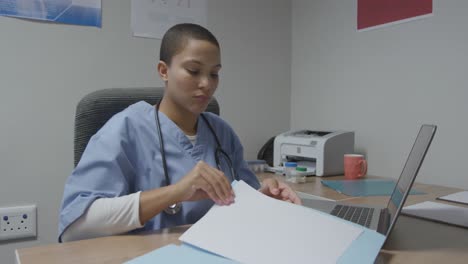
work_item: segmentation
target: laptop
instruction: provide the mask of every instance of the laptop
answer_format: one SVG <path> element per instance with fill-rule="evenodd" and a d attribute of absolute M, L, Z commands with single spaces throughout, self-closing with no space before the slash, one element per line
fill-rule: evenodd
<path fill-rule="evenodd" d="M 358 224 L 377 231 L 387 237 L 395 224 L 421 166 L 436 131 L 437 127 L 434 125 L 422 125 L 401 173 L 386 207 L 367 206 L 359 205 L 353 205 L 331 201 L 312 199 L 303 199 L 303 205 L 307 207 L 319 210 Z"/>

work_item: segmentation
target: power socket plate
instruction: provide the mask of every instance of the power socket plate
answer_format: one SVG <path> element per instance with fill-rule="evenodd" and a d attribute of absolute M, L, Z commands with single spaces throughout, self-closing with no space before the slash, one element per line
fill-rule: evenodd
<path fill-rule="evenodd" d="M 37 209 L 36 205 L 24 205 L 26 206 L 6 207 L 0 208 L 0 240 L 9 240 L 21 238 L 36 237 L 37 232 L 36 231 L 37 221 L 36 223 L 37 215 Z"/>

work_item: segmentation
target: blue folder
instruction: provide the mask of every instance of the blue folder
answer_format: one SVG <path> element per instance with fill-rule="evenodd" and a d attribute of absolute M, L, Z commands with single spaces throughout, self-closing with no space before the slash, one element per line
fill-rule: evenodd
<path fill-rule="evenodd" d="M 165 263 L 180 264 L 193 263 L 216 264 L 234 264 L 239 262 L 233 261 L 186 244 L 179 245 L 170 244 L 133 259 L 123 264 L 144 264 Z M 363 233 L 356 239 L 339 259 L 337 263 L 342 264 L 351 264 L 355 263 L 364 264 L 368 263 L 372 264 L 384 243 L 385 237 L 375 231 L 363 228 Z M 313 250 L 311 250 L 311 254 L 313 254 Z M 284 254 L 288 254 L 286 250 Z"/>
<path fill-rule="evenodd" d="M 216 264 L 233 264 L 238 262 L 221 257 L 217 255 L 212 254 L 208 252 L 189 245 L 184 244 L 180 245 L 171 244 L 152 251 L 148 253 L 124 263 L 125 264 L 144 264 L 165 263 L 180 264 L 193 263 Z"/>
<path fill-rule="evenodd" d="M 322 184 L 335 190 L 340 193 L 351 196 L 378 196 L 391 195 L 395 187 L 395 182 L 391 180 L 371 179 L 362 179 L 360 180 L 322 180 L 321 182 Z M 409 194 L 424 194 L 423 192 L 412 189 Z"/>
<path fill-rule="evenodd" d="M 124 264 L 136 264 L 171 263 L 176 264 L 195 263 L 218 264 L 232 264 L 237 262 L 209 252 L 200 248 L 188 244 L 182 243 L 180 246 L 173 244 L 168 245 L 150 252 L 127 262 Z M 385 240 L 385 236 L 377 232 L 348 221 L 338 218 L 335 219 L 353 225 L 362 229 L 363 231 L 351 244 L 338 260 L 337 263 L 342 264 L 352 264 L 356 263 L 363 264 L 373 264 Z M 321 214 L 331 217 L 329 214 L 310 208 L 303 207 L 308 210 L 313 210 Z M 310 249 L 310 254 L 313 254 L 314 249 Z M 286 250 L 284 254 L 288 254 Z"/>

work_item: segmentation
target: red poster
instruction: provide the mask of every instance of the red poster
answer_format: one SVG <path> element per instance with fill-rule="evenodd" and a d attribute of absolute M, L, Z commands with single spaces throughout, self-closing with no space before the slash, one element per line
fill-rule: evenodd
<path fill-rule="evenodd" d="M 385 24 L 413 18 L 420 16 L 427 15 L 432 13 L 432 0 L 358 0 L 358 19 L 357 24 L 358 30 L 360 30 Z"/>

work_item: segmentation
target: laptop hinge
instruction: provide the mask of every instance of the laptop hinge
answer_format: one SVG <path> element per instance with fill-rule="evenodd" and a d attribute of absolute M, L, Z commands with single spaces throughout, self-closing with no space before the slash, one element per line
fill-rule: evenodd
<path fill-rule="evenodd" d="M 388 231 L 390 216 L 389 212 L 387 208 L 385 208 L 381 210 L 377 230 L 375 230 L 381 234 L 386 235 L 387 231 Z"/>

